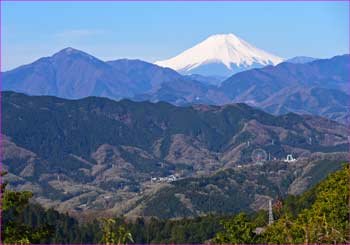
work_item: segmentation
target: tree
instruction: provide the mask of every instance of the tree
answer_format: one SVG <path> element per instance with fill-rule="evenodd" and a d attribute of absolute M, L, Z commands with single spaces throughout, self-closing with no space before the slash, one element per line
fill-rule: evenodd
<path fill-rule="evenodd" d="M 36 229 L 33 229 L 27 225 L 20 222 L 16 219 L 21 213 L 28 204 L 29 200 L 32 196 L 32 193 L 27 191 L 21 192 L 11 191 L 6 189 L 7 183 L 2 183 L 1 185 L 2 215 L 10 213 L 11 219 L 5 219 L 1 218 L 3 222 L 2 229 L 2 243 L 7 244 L 22 244 L 39 243 L 41 239 L 46 237 L 50 235 L 50 228 L 47 226 L 42 226 Z M 7 173 L 2 171 L 1 176 L 3 176 Z"/>
<path fill-rule="evenodd" d="M 252 243 L 254 239 L 254 228 L 251 222 L 249 222 L 247 215 L 244 213 L 240 213 L 233 218 L 233 220 L 229 221 L 223 223 L 225 231 L 221 232 L 219 232 L 216 236 L 213 241 L 214 243 L 231 244 L 241 244 Z"/>
<path fill-rule="evenodd" d="M 330 175 L 326 180 L 321 183 L 313 190 L 315 193 L 315 199 L 311 206 L 302 210 L 294 219 L 291 214 L 292 213 L 287 212 L 263 233 L 260 242 L 265 243 L 332 243 L 337 244 L 344 243 L 350 243 L 349 234 L 349 225 L 347 203 L 347 199 L 349 194 L 348 185 L 348 179 L 350 174 L 349 169 L 345 166 L 343 170 L 339 171 Z"/>
<path fill-rule="evenodd" d="M 253 234 L 253 228 L 259 223 L 258 216 L 253 220 L 249 222 L 246 215 L 241 213 L 232 220 L 224 223 L 225 231 L 217 234 L 214 240 L 217 243 L 261 243 L 284 244 L 299 244 L 303 243 L 308 244 L 312 243 L 317 244 L 323 243 L 346 244 L 350 244 L 349 231 L 350 229 L 348 217 L 349 213 L 347 203 L 349 196 L 349 186 L 350 170 L 344 165 L 344 169 L 336 172 L 328 176 L 325 180 L 309 191 L 299 197 L 287 198 L 289 202 L 286 208 L 282 209 L 278 220 L 270 226 L 265 227 L 265 231 L 260 234 Z"/>
<path fill-rule="evenodd" d="M 344 167 L 344 169 L 333 174 L 323 183 L 319 187 L 320 191 L 317 195 L 315 203 L 312 206 L 310 210 L 304 210 L 299 217 L 301 220 L 303 216 L 308 226 L 307 232 L 308 240 L 313 243 L 350 243 L 349 236 L 349 227 L 347 200 L 349 194 L 348 185 L 348 180 L 350 173 L 348 168 Z"/>
<path fill-rule="evenodd" d="M 107 218 L 103 220 L 103 236 L 101 242 L 105 244 L 127 244 L 127 242 L 134 242 L 133 239 L 132 234 L 128 231 L 127 230 L 123 224 L 120 224 L 118 227 L 115 219 Z"/>

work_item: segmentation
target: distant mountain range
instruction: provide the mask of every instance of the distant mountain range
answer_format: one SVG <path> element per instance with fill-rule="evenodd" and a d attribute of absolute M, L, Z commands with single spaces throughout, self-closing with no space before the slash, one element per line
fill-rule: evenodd
<path fill-rule="evenodd" d="M 324 171 L 308 173 L 317 166 L 316 160 L 331 159 L 336 163 L 343 160 L 348 147 L 347 138 L 349 131 L 346 126 L 327 119 L 313 116 L 302 116 L 292 113 L 281 116 L 274 116 L 243 104 L 234 104 L 221 106 L 196 105 L 185 107 L 177 107 L 167 103 L 133 102 L 129 100 L 115 101 L 105 98 L 92 97 L 76 100 L 70 100 L 46 96 L 32 96 L 11 92 L 3 92 L 2 97 L 3 169 L 9 172 L 6 178 L 11 188 L 19 190 L 30 190 L 34 192 L 35 200 L 46 206 L 53 206 L 62 211 L 109 211 L 122 214 L 144 212 L 145 215 L 154 215 L 158 207 L 168 205 L 169 209 L 158 208 L 158 217 L 172 217 L 205 213 L 211 210 L 220 210 L 220 204 L 225 212 L 235 212 L 239 210 L 255 209 L 247 206 L 247 202 L 254 203 L 258 208 L 261 195 L 275 196 L 279 184 L 285 194 L 290 186 L 296 192 L 304 189 L 296 184 L 291 185 L 293 180 L 300 178 L 299 185 L 306 186 L 324 176 L 331 169 L 340 167 L 328 163 L 323 167 Z M 263 167 L 248 164 L 254 163 L 253 152 L 258 149 L 263 150 L 268 154 L 269 166 Z M 151 177 L 164 177 L 177 173 L 181 178 L 195 177 L 170 185 L 166 182 L 151 182 Z M 210 176 L 219 170 L 236 168 L 238 164 L 252 168 L 247 173 L 231 172 L 222 173 L 223 178 L 218 175 Z M 295 157 L 312 159 L 288 165 L 282 161 L 290 152 Z M 211 190 L 218 201 L 216 205 L 208 206 Z M 266 174 L 266 179 L 255 176 L 257 168 Z M 314 180 L 307 177 L 316 173 L 320 175 Z M 271 172 L 279 173 L 278 178 L 274 178 Z M 163 187 L 170 187 L 169 191 L 164 191 Z M 163 195 L 166 199 L 158 199 Z M 326 155 L 332 153 L 341 155 Z"/>
<path fill-rule="evenodd" d="M 190 75 L 181 75 L 176 71 L 139 60 L 130 60 L 126 59 L 104 62 L 84 52 L 70 48 L 66 48 L 50 57 L 42 58 L 34 62 L 3 73 L 3 90 L 9 90 L 34 95 L 51 95 L 71 99 L 76 99 L 91 96 L 106 97 L 117 100 L 127 98 L 139 101 L 149 100 L 153 102 L 164 101 L 177 105 L 200 104 L 214 104 L 219 105 L 237 102 L 243 102 L 258 107 L 275 114 L 281 114 L 289 112 L 321 115 L 345 123 L 349 118 L 347 98 L 349 93 L 348 89 L 349 66 L 349 55 L 337 56 L 330 59 L 320 59 L 308 62 L 303 58 L 296 59 L 292 62 L 286 62 L 257 69 L 253 69 L 238 73 L 221 82 L 222 77 L 209 77 L 196 74 Z"/>
<path fill-rule="evenodd" d="M 268 65 L 276 65 L 284 60 L 277 56 L 268 53 L 255 47 L 242 39 L 233 34 L 212 35 L 202 42 L 176 56 L 167 60 L 155 62 L 159 66 L 172 68 L 182 74 L 197 74 L 207 76 L 225 76 L 227 77 L 235 73 L 249 69 L 262 67 Z"/>
<path fill-rule="evenodd" d="M 294 57 L 285 61 L 286 62 L 297 64 L 303 64 L 311 62 L 317 60 L 317 58 L 302 56 L 298 56 Z"/>
<path fill-rule="evenodd" d="M 67 98 L 80 98 L 93 95 L 118 99 L 126 97 L 131 97 L 138 93 L 143 93 L 151 91 L 157 88 L 162 83 L 171 80 L 182 79 L 182 77 L 174 71 L 169 69 L 163 69 L 151 64 L 136 60 L 121 60 L 108 62 L 104 62 L 84 52 L 70 48 L 66 48 L 50 57 L 42 58 L 31 64 L 23 66 L 3 74 L 3 89 L 39 95 L 52 95 Z"/>
<path fill-rule="evenodd" d="M 215 103 L 215 101 L 206 96 L 208 89 L 207 85 L 201 82 L 197 82 L 190 78 L 182 76 L 175 71 L 168 68 L 164 68 L 145 62 L 138 60 L 128 60 L 124 59 L 114 61 L 104 62 L 84 52 L 70 48 L 66 48 L 50 57 L 41 58 L 31 64 L 22 66 L 13 70 L 3 73 L 3 90 L 8 90 L 35 95 L 51 95 L 66 98 L 75 99 L 90 96 L 97 96 L 106 97 L 118 100 L 124 98 L 146 98 L 151 95 L 156 94 L 158 100 L 163 100 L 178 104 L 184 104 L 191 101 L 195 101 L 197 97 L 203 98 L 202 103 Z M 215 87 L 211 87 L 213 97 L 223 97 Z"/>
<path fill-rule="evenodd" d="M 243 102 L 258 107 L 275 114 L 283 114 L 291 111 L 304 114 L 314 114 L 323 116 L 343 122 L 348 122 L 349 118 L 349 105 L 348 100 L 349 92 L 348 88 L 349 84 L 349 76 L 350 68 L 349 55 L 337 56 L 331 59 L 324 59 L 302 64 L 295 64 L 287 62 L 279 64 L 275 67 L 271 66 L 259 69 L 255 69 L 237 74 L 224 81 L 220 87 L 230 99 L 236 102 Z"/>

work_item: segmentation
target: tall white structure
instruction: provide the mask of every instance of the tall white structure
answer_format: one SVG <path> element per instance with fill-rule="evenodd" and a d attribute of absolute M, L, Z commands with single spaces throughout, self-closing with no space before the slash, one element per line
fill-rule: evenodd
<path fill-rule="evenodd" d="M 273 224 L 274 221 L 272 209 L 272 201 L 273 200 L 269 199 L 269 219 L 268 223 L 269 225 Z"/>
<path fill-rule="evenodd" d="M 293 162 L 294 162 L 298 159 L 293 158 L 292 154 L 288 154 L 285 160 L 283 161 L 288 163 Z"/>

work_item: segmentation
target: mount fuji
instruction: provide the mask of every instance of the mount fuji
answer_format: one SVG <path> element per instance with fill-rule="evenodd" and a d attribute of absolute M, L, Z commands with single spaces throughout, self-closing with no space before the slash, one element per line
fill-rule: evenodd
<path fill-rule="evenodd" d="M 154 62 L 157 65 L 174 69 L 180 73 L 188 75 L 193 74 L 197 74 L 207 76 L 222 76 L 227 77 L 235 73 L 254 68 L 258 68 L 269 65 L 276 65 L 282 62 L 283 58 L 276 56 L 257 48 L 233 34 L 217 34 L 209 37 L 202 42 L 172 58 L 166 60 Z"/>

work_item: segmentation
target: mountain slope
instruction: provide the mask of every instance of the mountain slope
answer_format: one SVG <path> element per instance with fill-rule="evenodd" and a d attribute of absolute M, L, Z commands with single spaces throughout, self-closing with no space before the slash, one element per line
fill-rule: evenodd
<path fill-rule="evenodd" d="M 292 58 L 291 58 L 285 61 L 286 62 L 297 64 L 303 64 L 311 62 L 317 60 L 317 58 L 310 57 L 304 56 L 297 56 Z"/>
<path fill-rule="evenodd" d="M 144 196 L 135 210 L 130 212 L 132 215 L 139 214 L 145 216 L 154 216 L 162 218 L 167 218 L 191 216 L 200 216 L 208 213 L 225 214 L 234 214 L 244 211 L 249 213 L 263 209 L 267 210 L 269 198 L 277 199 L 279 195 L 284 196 L 288 194 L 300 194 L 312 187 L 324 179 L 328 174 L 336 171 L 342 168 L 342 164 L 347 160 L 346 154 L 314 154 L 308 159 L 299 160 L 297 164 L 289 164 L 274 162 L 264 166 L 250 165 L 243 168 L 231 168 L 220 171 L 210 176 L 191 178 L 172 182 L 170 186 L 165 187 L 150 196 Z"/>
<path fill-rule="evenodd" d="M 243 102 L 263 109 L 269 112 L 278 114 L 292 111 L 294 112 L 321 115 L 332 119 L 336 119 L 342 122 L 346 122 L 348 105 L 347 101 L 348 93 L 348 81 L 350 66 L 349 59 L 349 55 L 335 56 L 331 59 L 317 60 L 309 63 L 303 64 L 282 63 L 274 67 L 270 66 L 264 68 L 247 71 L 236 74 L 224 81 L 220 88 L 232 101 L 239 102 Z"/>
<path fill-rule="evenodd" d="M 240 71 L 264 66 L 272 64 L 275 65 L 282 62 L 282 58 L 270 54 L 251 45 L 233 34 L 223 34 L 221 35 L 215 35 L 211 36 L 202 42 L 174 57 L 170 59 L 156 62 L 155 64 L 165 67 L 171 68 L 185 74 L 198 74 L 208 76 L 227 76 Z"/>
<path fill-rule="evenodd" d="M 287 90 L 289 89 L 284 89 L 260 103 L 259 102 L 259 107 L 264 109 L 266 111 L 275 114 L 284 114 L 292 111 L 301 114 L 307 114 L 320 115 L 345 124 L 349 121 L 348 109 L 349 111 L 348 99 L 349 95 L 342 91 L 331 89 L 315 87 L 309 88 L 302 88 Z"/>
<path fill-rule="evenodd" d="M 81 51 L 70 48 L 67 48 L 49 57 L 42 58 L 32 63 L 7 72 L 3 72 L 3 90 L 9 90 L 34 95 L 49 95 L 58 96 L 64 98 L 75 99 L 90 96 L 100 96 L 118 100 L 124 98 L 138 98 L 153 94 L 163 86 L 168 87 L 176 88 L 175 92 L 180 100 L 185 100 L 187 103 L 191 101 L 188 94 L 195 98 L 198 96 L 203 97 L 209 89 L 203 84 L 182 76 L 176 72 L 168 68 L 163 68 L 156 65 L 138 60 L 130 60 L 124 59 L 106 62 L 104 62 L 92 56 Z"/>
<path fill-rule="evenodd" d="M 175 173 L 182 178 L 211 174 L 222 168 L 228 168 L 241 164 L 249 164 L 253 162 L 251 153 L 260 148 L 269 153 L 271 159 L 282 161 L 289 152 L 298 157 L 315 152 L 345 152 L 347 148 L 347 140 L 348 130 L 345 126 L 329 120 L 292 114 L 281 116 L 273 116 L 243 104 L 235 104 L 223 106 L 198 105 L 189 107 L 178 107 L 165 103 L 133 102 L 126 99 L 118 102 L 103 98 L 91 97 L 78 100 L 69 100 L 46 96 L 31 96 L 10 92 L 3 92 L 2 97 L 4 146 L 3 151 L 4 169 L 8 171 L 11 187 L 19 190 L 28 189 L 33 190 L 37 196 L 36 200 L 46 206 L 53 206 L 60 210 L 70 210 L 91 212 L 98 210 L 116 210 L 123 213 L 138 203 L 143 194 L 147 195 L 169 184 L 165 182 L 154 183 L 150 181 L 151 177 L 165 177 Z"/>
<path fill-rule="evenodd" d="M 349 243 L 349 230 L 348 187 L 350 175 L 349 174 L 348 164 L 344 164 L 343 169 L 331 174 L 322 182 L 302 195 L 298 196 L 289 196 L 283 200 L 280 200 L 273 205 L 272 210 L 273 222 L 268 222 L 270 215 L 266 212 L 259 212 L 252 215 L 248 215 L 241 213 L 229 220 L 223 222 L 224 230 L 216 234 L 215 238 L 210 241 L 215 244 L 233 244 L 238 243 L 261 244 L 297 244 L 306 243 L 315 244 L 332 243 L 336 244 Z"/>
<path fill-rule="evenodd" d="M 131 80 L 131 85 L 135 94 L 148 92 L 149 91 L 156 91 L 160 87 L 162 83 L 174 82 L 174 81 L 183 79 L 181 75 L 174 71 L 168 68 L 162 68 L 158 66 L 139 60 L 122 59 L 118 60 L 105 62 L 112 66 L 116 72 L 124 74 Z"/>
<path fill-rule="evenodd" d="M 201 82 L 208 85 L 213 85 L 220 86 L 221 82 L 227 79 L 225 77 L 211 76 L 205 76 L 197 74 L 192 74 L 190 75 L 185 75 L 185 77 L 187 77 L 191 79 L 196 81 Z"/>
<path fill-rule="evenodd" d="M 289 195 L 282 200 L 282 208 L 274 205 L 274 213 L 275 223 L 267 227 L 268 221 L 268 215 L 267 211 L 260 210 L 247 216 L 246 222 L 235 222 L 235 230 L 223 229 L 234 222 L 240 216 L 215 214 L 205 215 L 193 218 L 173 219 L 162 220 L 154 218 L 140 217 L 134 220 L 118 218 L 119 222 L 123 223 L 131 233 L 136 244 L 203 244 L 209 241 L 216 244 L 231 244 L 236 241 L 232 238 L 240 238 L 242 233 L 236 232 L 237 228 L 241 230 L 247 227 L 266 227 L 265 232 L 257 234 L 251 233 L 248 242 L 256 244 L 279 243 L 286 243 L 286 238 L 281 231 L 285 231 L 286 224 L 297 225 L 297 230 L 307 224 L 317 231 L 314 242 L 321 243 L 329 243 L 338 239 L 339 243 L 348 241 L 342 238 L 347 237 L 349 221 L 347 217 L 347 186 L 349 174 L 348 168 L 329 174 L 327 178 L 298 196 Z M 34 229 L 43 224 L 47 224 L 54 228 L 50 237 L 40 240 L 40 244 L 96 244 L 101 241 L 102 233 L 102 224 L 95 220 L 89 224 L 79 214 L 79 220 L 51 209 L 45 209 L 39 205 L 29 204 L 17 218 L 8 210 L 3 213 L 3 224 L 10 219 L 28 225 Z M 292 232 L 288 239 L 292 244 L 306 241 L 305 232 Z M 333 230 L 342 232 L 331 233 L 332 237 L 328 235 L 319 235 L 326 229 L 318 229 L 326 218 L 328 228 L 331 223 Z M 224 185 L 224 181 L 218 182 L 219 178 L 207 178 L 208 187 L 211 183 Z M 218 176 L 228 179 L 229 173 L 221 172 Z M 316 164 L 316 169 L 320 165 L 329 165 L 333 163 L 324 161 L 324 164 Z M 334 164 L 338 170 L 339 164 Z M 94 218 L 90 216 L 90 221 Z M 214 204 L 213 209 L 217 208 Z M 322 174 L 326 176 L 327 172 Z"/>
<path fill-rule="evenodd" d="M 112 67 L 100 60 L 86 53 L 71 48 L 67 48 L 49 57 L 42 58 L 29 65 L 22 66 L 13 70 L 3 73 L 3 89 L 37 95 L 53 95 L 65 98 L 81 98 L 91 95 L 95 95 L 118 98 L 131 95 L 131 90 L 129 87 L 131 80 L 122 73 L 115 72 Z"/>
<path fill-rule="evenodd" d="M 276 67 L 270 66 L 264 68 L 247 71 L 234 75 L 223 82 L 222 89 L 226 91 L 233 99 L 237 98 L 244 103 L 244 99 L 254 99 L 257 103 L 268 97 L 275 92 L 288 87 L 306 87 L 317 86 L 322 88 L 337 89 L 346 92 L 350 65 L 349 62 L 349 55 L 335 56 L 331 59 L 319 60 L 305 64 L 294 64 L 286 62 L 278 65 Z M 245 95 L 248 90 L 249 94 Z"/>

